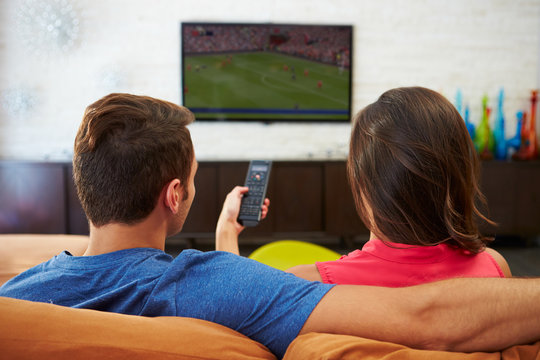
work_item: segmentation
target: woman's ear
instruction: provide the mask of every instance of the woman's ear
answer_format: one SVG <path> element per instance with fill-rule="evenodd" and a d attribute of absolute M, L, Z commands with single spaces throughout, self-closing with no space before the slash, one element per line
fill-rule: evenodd
<path fill-rule="evenodd" d="M 179 211 L 180 203 L 182 200 L 182 187 L 179 179 L 174 179 L 166 184 L 164 189 L 165 193 L 164 200 L 164 204 L 166 208 L 170 209 L 173 214 L 175 214 Z"/>

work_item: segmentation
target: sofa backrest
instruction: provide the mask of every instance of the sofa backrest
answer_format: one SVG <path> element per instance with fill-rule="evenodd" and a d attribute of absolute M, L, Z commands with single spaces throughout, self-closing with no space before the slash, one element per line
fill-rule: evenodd
<path fill-rule="evenodd" d="M 174 317 L 146 317 L 103 312 L 94 310 L 69 308 L 61 306 L 0 297 L 0 357 L 7 359 L 38 359 L 42 360 L 83 359 L 158 359 L 162 360 L 175 359 L 193 359 L 276 360 L 275 356 L 264 346 L 233 330 L 217 324 L 197 319 Z"/>
<path fill-rule="evenodd" d="M 55 256 L 66 249 L 74 255 L 82 255 L 88 244 L 88 236 L 75 235 L 15 234 L 2 234 L 0 237 L 0 286 L 11 278 L 24 271 Z"/>

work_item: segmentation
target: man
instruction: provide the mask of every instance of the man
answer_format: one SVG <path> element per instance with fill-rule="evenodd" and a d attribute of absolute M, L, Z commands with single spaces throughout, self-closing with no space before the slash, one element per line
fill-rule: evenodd
<path fill-rule="evenodd" d="M 194 178 L 197 166 L 189 133 L 186 126 L 195 119 L 189 110 L 167 102 L 147 97 L 112 93 L 87 108 L 75 140 L 74 175 L 79 197 L 90 223 L 90 242 L 84 256 L 77 257 L 65 252 L 7 282 L 0 290 L 0 295 L 76 307 L 147 316 L 187 316 L 216 322 L 234 329 L 264 344 L 279 357 L 283 356 L 290 342 L 299 334 L 317 332 L 348 334 L 400 343 L 419 348 L 464 351 L 489 351 L 540 339 L 540 281 L 508 279 L 463 279 L 399 289 L 356 286 L 336 286 L 308 281 L 227 252 L 202 252 L 187 249 L 174 259 L 163 252 L 166 237 L 181 231 L 195 193 Z M 248 189 L 238 186 L 228 195 L 218 222 L 217 237 L 221 243 L 234 240 L 243 229 L 236 220 L 242 195 Z M 267 201 L 262 211 L 268 211 Z"/>

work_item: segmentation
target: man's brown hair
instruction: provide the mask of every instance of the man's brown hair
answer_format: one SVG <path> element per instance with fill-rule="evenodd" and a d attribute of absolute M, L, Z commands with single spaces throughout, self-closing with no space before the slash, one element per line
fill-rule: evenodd
<path fill-rule="evenodd" d="M 194 120 L 194 116 L 188 109 L 169 102 L 148 97 L 128 94 L 110 94 L 88 106 L 75 139 L 73 165 L 74 178 L 78 195 L 85 213 L 94 226 L 98 227 L 110 223 L 134 224 L 146 218 L 156 206 L 159 195 L 166 183 L 176 178 L 180 179 L 186 198 L 190 172 L 194 153 L 190 134 L 186 126 Z"/>
<path fill-rule="evenodd" d="M 382 94 L 378 100 L 364 109 L 355 117 L 351 137 L 348 161 L 348 174 L 357 209 L 366 226 L 378 236 L 395 243 L 418 245 L 433 245 L 445 242 L 476 253 L 483 250 L 490 239 L 480 235 L 477 224 L 478 219 L 494 224 L 478 210 L 477 201 L 486 202 L 478 187 L 479 160 L 463 120 L 453 105 L 437 92 L 421 87 L 392 89 Z"/>

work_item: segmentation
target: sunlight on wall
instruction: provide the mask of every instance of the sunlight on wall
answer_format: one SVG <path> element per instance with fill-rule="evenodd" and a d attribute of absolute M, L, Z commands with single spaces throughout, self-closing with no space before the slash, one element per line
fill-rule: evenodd
<path fill-rule="evenodd" d="M 465 102 L 470 105 L 473 124 L 480 122 L 481 96 L 488 94 L 492 108 L 499 90 L 503 86 L 507 95 L 505 106 L 507 135 L 514 135 L 516 110 L 527 109 L 530 90 L 539 86 L 540 31 L 540 2 L 536 0 L 498 1 L 481 0 L 477 1 L 457 0 L 450 2 L 432 0 L 348 1 L 298 0 L 263 2 L 240 0 L 233 2 L 203 0 L 195 3 L 185 0 L 133 1 L 79 0 L 2 0 L 0 7 L 0 159 L 70 160 L 73 140 L 85 107 L 109 92 L 127 92 L 150 95 L 178 103 L 180 98 L 179 60 L 179 22 L 184 21 L 203 21 L 350 24 L 354 26 L 353 92 L 354 112 L 376 99 L 383 91 L 396 86 L 422 85 L 440 91 L 452 101 L 458 88 L 462 90 Z M 252 124 L 248 125 L 196 123 L 190 126 L 199 159 L 242 159 L 256 157 L 283 159 L 340 159 L 346 156 L 350 125 Z M 37 32 L 35 38 L 29 37 L 29 32 Z"/>

